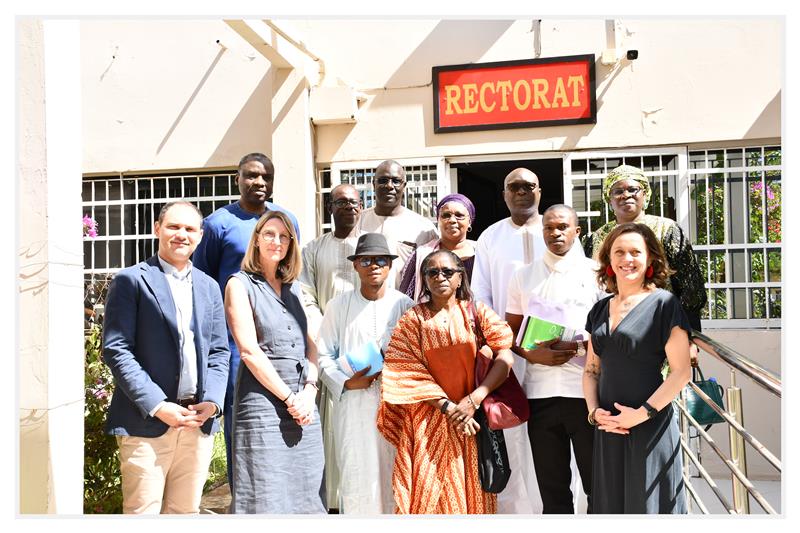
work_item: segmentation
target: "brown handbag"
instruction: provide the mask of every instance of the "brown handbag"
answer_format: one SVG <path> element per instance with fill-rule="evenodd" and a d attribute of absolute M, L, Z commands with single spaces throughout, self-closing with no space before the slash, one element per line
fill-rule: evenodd
<path fill-rule="evenodd" d="M 512 428 L 525 422 L 529 419 L 530 411 L 527 397 L 511 368 L 507 378 L 493 391 L 489 393 L 481 404 L 484 410 L 489 428 L 495 430 Z M 486 343 L 475 308 L 474 303 L 470 301 L 469 306 L 471 316 L 472 328 L 476 341 L 477 348 L 475 366 L 475 385 L 479 387 L 488 374 L 494 362 L 494 354 Z"/>

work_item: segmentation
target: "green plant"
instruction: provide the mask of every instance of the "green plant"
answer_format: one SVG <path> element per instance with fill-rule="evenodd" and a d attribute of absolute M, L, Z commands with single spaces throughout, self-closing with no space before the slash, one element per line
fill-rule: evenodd
<path fill-rule="evenodd" d="M 113 379 L 109 369 L 102 360 L 102 326 L 94 322 L 85 337 L 85 409 L 84 432 L 84 513 L 91 514 L 122 513 L 122 498 L 118 451 L 116 443 L 113 437 L 104 433 L 104 424 L 113 388 Z"/>
<path fill-rule="evenodd" d="M 214 436 L 214 442 L 213 453 L 209 469 L 209 473 L 203 491 L 204 493 L 218 487 L 227 482 L 227 466 L 225 442 L 222 427 L 222 422 L 220 419 L 220 430 Z"/>

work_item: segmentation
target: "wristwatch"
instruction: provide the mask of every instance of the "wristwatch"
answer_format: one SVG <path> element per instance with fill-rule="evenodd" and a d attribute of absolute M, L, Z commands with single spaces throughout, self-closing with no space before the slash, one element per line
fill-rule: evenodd
<path fill-rule="evenodd" d="M 577 347 L 575 356 L 577 357 L 581 357 L 586 356 L 587 352 L 582 341 L 577 341 L 578 347 Z"/>
<path fill-rule="evenodd" d="M 641 405 L 646 409 L 647 413 L 648 419 L 652 419 L 654 417 L 658 414 L 658 411 L 647 402 L 646 401 Z"/>

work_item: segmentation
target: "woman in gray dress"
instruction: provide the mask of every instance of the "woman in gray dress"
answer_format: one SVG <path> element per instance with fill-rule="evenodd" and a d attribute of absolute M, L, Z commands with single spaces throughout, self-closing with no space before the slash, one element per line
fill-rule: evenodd
<path fill-rule="evenodd" d="M 286 215 L 277 211 L 267 211 L 257 222 L 242 263 L 242 270 L 229 278 L 225 293 L 225 306 L 228 323 L 242 359 L 236 380 L 232 427 L 232 456 L 231 513 L 325 513 L 324 456 L 319 418 L 315 403 L 318 371 L 316 347 L 308 335 L 298 278 L 302 262 L 293 225 Z"/>
<path fill-rule="evenodd" d="M 596 425 L 593 455 L 592 492 L 594 513 L 636 514 L 651 513 L 687 513 L 686 494 L 683 483 L 680 436 L 671 403 L 690 378 L 689 342 L 690 324 L 678 298 L 664 288 L 670 272 L 661 244 L 651 229 L 641 223 L 624 223 L 613 229 L 601 247 L 598 258 L 600 265 L 598 280 L 612 295 L 598 302 L 589 313 L 586 326 L 590 339 L 583 380 L 583 387 L 591 424 Z M 661 370 L 665 357 L 671 370 L 666 379 L 662 379 Z"/>

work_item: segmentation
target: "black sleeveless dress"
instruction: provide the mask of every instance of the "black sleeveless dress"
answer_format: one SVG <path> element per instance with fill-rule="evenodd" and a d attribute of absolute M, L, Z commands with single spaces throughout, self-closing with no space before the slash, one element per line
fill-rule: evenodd
<path fill-rule="evenodd" d="M 631 514 L 687 513 L 686 493 L 682 477 L 682 460 L 679 430 L 673 408 L 670 403 L 653 418 L 633 427 L 628 435 L 610 433 L 596 429 L 594 440 L 592 491 L 594 513 Z M 600 359 L 599 406 L 617 415 L 614 402 L 634 408 L 639 408 L 663 382 L 661 369 L 666 356 L 664 347 L 675 325 L 691 333 L 691 327 L 678 298 L 668 291 L 658 289 L 646 297 L 623 318 L 612 333 L 609 329 L 609 297 L 597 302 L 588 315 L 586 329 L 590 333 L 593 349 Z"/>

